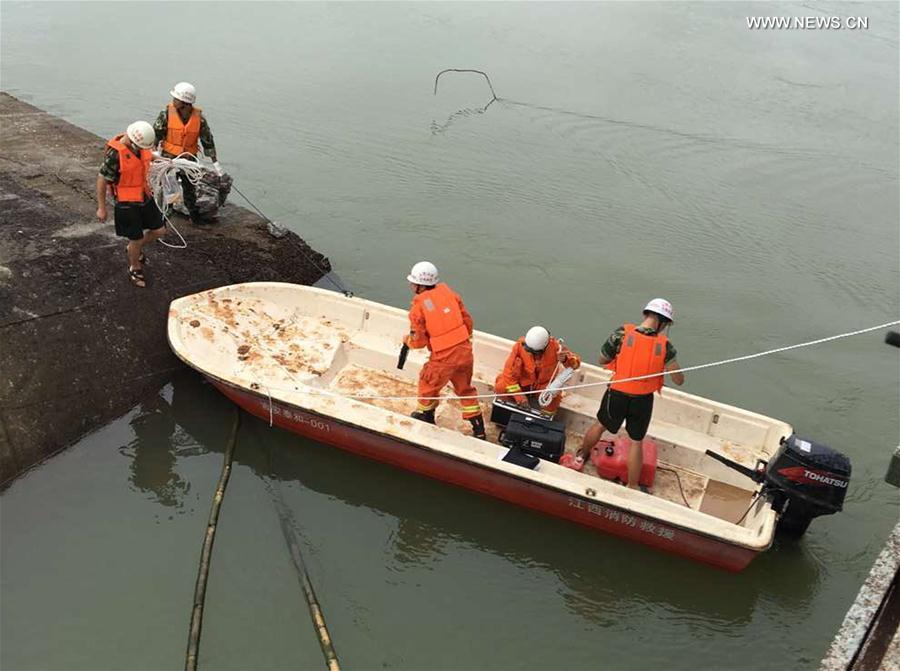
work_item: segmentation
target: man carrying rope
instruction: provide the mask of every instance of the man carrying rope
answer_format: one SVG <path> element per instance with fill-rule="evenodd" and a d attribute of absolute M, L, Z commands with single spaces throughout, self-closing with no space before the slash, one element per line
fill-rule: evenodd
<path fill-rule="evenodd" d="M 403 339 L 404 344 L 413 349 L 427 347 L 432 354 L 420 372 L 418 388 L 419 399 L 417 409 L 411 417 L 433 424 L 441 390 L 449 381 L 460 400 L 463 418 L 471 422 L 474 437 L 486 439 L 485 426 L 476 388 L 471 384 L 474 362 L 471 340 L 473 321 L 459 296 L 446 284 L 438 282 L 438 271 L 433 263 L 422 261 L 414 265 L 407 277 L 413 297 L 409 313 L 410 331 Z"/>
<path fill-rule="evenodd" d="M 541 326 L 533 326 L 514 344 L 501 372 L 495 380 L 495 391 L 500 394 L 516 394 L 512 398 L 523 409 L 537 409 L 551 418 L 557 411 L 562 399 L 563 393 L 557 393 L 546 407 L 539 406 L 539 395 L 535 394 L 523 395 L 523 391 L 527 392 L 544 390 L 548 387 L 561 367 L 566 367 L 574 370 L 580 368 L 581 360 L 579 356 L 565 347 L 559 339 L 552 337 L 547 329 Z"/>
<path fill-rule="evenodd" d="M 643 460 L 642 442 L 648 430 L 653 408 L 653 393 L 660 391 L 663 385 L 662 371 L 670 371 L 670 377 L 675 384 L 682 385 L 685 379 L 676 360 L 676 350 L 664 333 L 674 321 L 674 310 L 667 300 L 658 298 L 650 301 L 643 310 L 643 322 L 638 326 L 628 323 L 614 331 L 602 347 L 599 362 L 614 371 L 612 380 L 601 401 L 596 420 L 585 434 L 581 447 L 571 464 L 564 464 L 579 470 L 605 431 L 617 433 L 624 421 L 631 442 L 627 459 L 628 487 L 638 489 Z M 619 381 L 649 375 L 658 375 L 641 380 Z"/>
<path fill-rule="evenodd" d="M 161 155 L 170 159 L 186 153 L 196 158 L 201 143 L 205 154 L 213 163 L 213 167 L 218 177 L 223 176 L 223 171 L 217 159 L 217 154 L 213 136 L 208 123 L 201 109 L 195 106 L 196 94 L 195 86 L 187 82 L 181 82 L 176 84 L 170 92 L 173 100 L 159 114 L 154 124 L 157 142 L 161 143 Z M 204 222 L 197 205 L 197 197 L 195 185 L 179 170 L 178 177 L 181 184 L 185 207 L 188 211 L 192 223 L 196 225 Z"/>
<path fill-rule="evenodd" d="M 145 245 L 165 235 L 167 231 L 160 211 L 153 200 L 147 178 L 152 157 L 151 150 L 155 143 L 155 132 L 147 121 L 136 121 L 128 126 L 126 132 L 113 138 L 107 143 L 105 158 L 96 181 L 97 217 L 102 223 L 107 219 L 106 196 L 108 187 L 112 192 L 115 200 L 114 218 L 116 235 L 130 239 L 126 249 L 129 265 L 129 276 L 133 284 L 143 289 L 146 285 L 142 266 L 147 260 L 143 250 Z"/>

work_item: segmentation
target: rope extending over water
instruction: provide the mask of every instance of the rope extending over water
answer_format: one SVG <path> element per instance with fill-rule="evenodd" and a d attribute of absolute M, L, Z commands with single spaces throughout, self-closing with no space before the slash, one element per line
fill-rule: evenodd
<path fill-rule="evenodd" d="M 759 352 L 674 370 L 616 380 L 617 383 L 634 381 L 666 376 L 676 373 L 684 373 L 746 361 L 789 351 L 818 345 L 883 329 L 900 324 L 900 319 L 865 328 Z M 346 394 L 308 386 L 307 384 L 297 381 L 303 388 L 289 388 L 266 385 L 271 405 L 271 390 L 298 393 L 314 396 L 323 396 L 361 400 L 460 400 L 487 399 L 542 394 L 544 389 L 511 393 L 501 393 L 495 392 L 462 397 L 451 394 L 440 396 L 421 397 L 416 395 L 406 396 L 363 394 Z M 561 386 L 559 392 L 611 385 L 612 380 Z M 296 380 L 292 372 L 261 342 L 257 341 L 257 345 L 268 354 L 287 374 L 290 378 Z M 237 338 L 225 324 L 211 315 L 194 310 L 193 314 L 204 319 L 216 321 L 223 326 L 224 331 Z"/>
<path fill-rule="evenodd" d="M 237 435 L 240 424 L 240 411 L 235 407 L 235 418 L 225 452 L 222 470 L 213 499 L 203 545 L 194 596 L 185 665 L 185 671 L 196 671 L 197 667 L 205 596 L 212 550 L 216 532 L 218 516 L 230 475 Z"/>

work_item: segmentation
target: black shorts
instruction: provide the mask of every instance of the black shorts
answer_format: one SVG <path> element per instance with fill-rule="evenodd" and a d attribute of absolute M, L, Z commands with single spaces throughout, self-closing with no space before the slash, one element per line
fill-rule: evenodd
<path fill-rule="evenodd" d="M 115 228 L 116 235 L 133 240 L 141 240 L 145 230 L 157 230 L 164 225 L 161 212 L 151 199 L 143 203 L 132 203 L 116 204 L 114 212 Z"/>
<path fill-rule="evenodd" d="M 652 414 L 653 404 L 653 394 L 634 396 L 628 395 L 608 388 L 603 397 L 597 415 L 598 420 L 610 433 L 617 433 L 624 420 L 628 436 L 635 441 L 643 440 L 647 432 Z"/>

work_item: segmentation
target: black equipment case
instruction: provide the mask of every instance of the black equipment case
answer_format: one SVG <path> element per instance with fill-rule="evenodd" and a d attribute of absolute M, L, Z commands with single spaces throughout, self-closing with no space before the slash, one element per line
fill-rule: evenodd
<path fill-rule="evenodd" d="M 509 423 L 510 417 L 515 415 L 528 416 L 541 419 L 542 417 L 539 411 L 535 409 L 523 409 L 514 402 L 499 398 L 493 400 L 491 412 L 490 421 L 501 426 L 505 426 Z"/>
<path fill-rule="evenodd" d="M 512 448 L 518 448 L 523 452 L 540 458 L 558 463 L 565 450 L 565 427 L 562 422 L 539 418 L 524 413 L 515 413 L 510 416 L 509 421 L 501 436 L 501 442 L 506 446 Z"/>

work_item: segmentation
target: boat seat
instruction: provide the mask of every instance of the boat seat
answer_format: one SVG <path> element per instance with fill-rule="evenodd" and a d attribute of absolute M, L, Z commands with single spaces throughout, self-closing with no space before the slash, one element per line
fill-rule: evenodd
<path fill-rule="evenodd" d="M 352 333 L 349 340 L 350 344 L 365 350 L 379 352 L 389 356 L 393 354 L 399 354 L 400 344 L 400 336 L 392 337 L 376 333 L 368 332 L 364 330 L 359 330 Z"/>
<path fill-rule="evenodd" d="M 661 421 L 651 420 L 648 431 L 648 435 L 661 441 L 684 448 L 695 450 L 704 454 L 707 449 L 720 452 L 724 443 L 729 442 L 705 433 Z"/>
<path fill-rule="evenodd" d="M 665 422 L 652 420 L 647 435 L 657 441 L 660 460 L 706 475 L 712 479 L 744 489 L 750 487 L 750 481 L 742 475 L 706 455 L 707 449 L 748 467 L 754 467 L 761 448 L 757 446 L 748 446 L 704 433 Z"/>
<path fill-rule="evenodd" d="M 273 388 L 288 389 L 295 387 L 297 383 L 318 385 L 318 381 L 330 371 L 343 344 L 340 335 L 331 333 L 308 339 L 292 337 L 282 342 L 258 344 L 249 347 L 245 354 L 238 350 L 235 354 L 235 362 L 234 375 L 262 385 L 269 385 Z"/>

